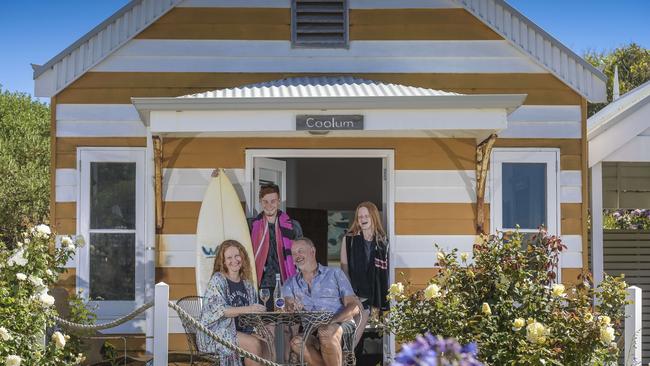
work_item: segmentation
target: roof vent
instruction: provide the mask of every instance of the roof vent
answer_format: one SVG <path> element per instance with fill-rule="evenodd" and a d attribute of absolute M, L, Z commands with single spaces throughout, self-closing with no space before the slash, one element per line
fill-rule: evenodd
<path fill-rule="evenodd" d="M 292 39 L 294 47 L 315 48 L 346 48 L 348 44 L 348 11 L 347 0 L 292 0 Z"/>

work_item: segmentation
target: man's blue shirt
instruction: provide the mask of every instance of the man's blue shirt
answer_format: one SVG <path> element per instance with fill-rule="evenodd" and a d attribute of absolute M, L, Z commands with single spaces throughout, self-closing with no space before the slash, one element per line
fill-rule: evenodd
<path fill-rule="evenodd" d="M 327 311 L 335 313 L 341 311 L 344 307 L 342 299 L 346 296 L 353 296 L 355 295 L 350 283 L 343 271 L 339 268 L 335 268 L 324 266 L 318 264 L 317 272 L 312 281 L 312 286 L 310 290 L 300 271 L 294 276 L 287 280 L 283 288 L 283 296 L 292 299 L 297 297 L 302 303 L 306 311 Z"/>

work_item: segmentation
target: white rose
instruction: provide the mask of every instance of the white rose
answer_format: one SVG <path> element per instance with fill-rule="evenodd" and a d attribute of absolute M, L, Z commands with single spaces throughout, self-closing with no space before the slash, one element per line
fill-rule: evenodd
<path fill-rule="evenodd" d="M 61 239 L 61 245 L 67 249 L 70 250 L 74 250 L 75 248 L 73 240 L 68 236 L 63 236 Z"/>
<path fill-rule="evenodd" d="M 13 339 L 13 338 L 6 328 L 4 327 L 0 327 L 0 339 L 2 339 L 4 341 L 9 341 Z"/>
<path fill-rule="evenodd" d="M 41 224 L 35 227 L 36 236 L 44 238 L 48 238 L 51 234 L 51 230 L 50 227 L 44 224 Z"/>
<path fill-rule="evenodd" d="M 424 297 L 428 300 L 439 297 L 440 295 L 440 287 L 436 284 L 431 284 L 425 289 L 424 293 Z"/>
<path fill-rule="evenodd" d="M 42 279 L 36 276 L 30 275 L 29 277 L 29 281 L 36 287 L 41 288 L 39 287 L 44 287 L 44 283 Z"/>
<path fill-rule="evenodd" d="M 23 250 L 22 248 L 17 251 L 9 258 L 7 262 L 10 267 L 14 265 L 23 266 L 25 266 L 28 262 L 26 258 L 24 258 L 24 248 Z"/>
<path fill-rule="evenodd" d="M 75 240 L 76 246 L 80 248 L 84 246 L 85 245 L 85 241 L 82 235 L 77 235 L 75 238 Z"/>
<path fill-rule="evenodd" d="M 27 279 L 27 276 L 25 274 L 21 273 L 17 273 L 16 276 L 16 277 L 19 281 L 23 281 Z"/>
<path fill-rule="evenodd" d="M 56 348 L 60 349 L 64 348 L 66 344 L 66 340 L 64 335 L 61 333 L 57 331 L 55 332 L 54 332 L 51 338 L 52 340 L 55 344 Z"/>
<path fill-rule="evenodd" d="M 44 291 L 38 296 L 38 300 L 42 303 L 44 307 L 49 307 L 53 305 L 54 305 L 55 301 L 54 297 L 53 297 L 46 292 L 48 291 Z"/>
<path fill-rule="evenodd" d="M 7 355 L 5 362 L 5 366 L 20 366 L 22 360 L 19 356 L 15 355 L 9 355 L 8 357 Z"/>
<path fill-rule="evenodd" d="M 445 253 L 441 251 L 440 250 L 437 254 L 437 260 L 440 262 L 445 260 Z"/>

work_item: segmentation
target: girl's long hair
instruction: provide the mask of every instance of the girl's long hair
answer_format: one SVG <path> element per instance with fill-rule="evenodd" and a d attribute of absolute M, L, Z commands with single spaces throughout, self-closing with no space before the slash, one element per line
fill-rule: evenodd
<path fill-rule="evenodd" d="M 240 275 L 242 279 L 250 281 L 252 277 L 251 274 L 251 267 L 250 260 L 246 251 L 244 247 L 241 243 L 236 240 L 225 240 L 219 247 L 215 259 L 214 264 L 213 273 L 220 272 L 227 275 L 228 270 L 225 264 L 225 250 L 231 247 L 236 247 L 239 251 L 241 257 L 242 263 L 240 270 Z"/>
<path fill-rule="evenodd" d="M 352 221 L 348 230 L 347 235 L 354 236 L 360 234 L 362 230 L 360 226 L 358 218 L 359 211 L 363 206 L 367 209 L 370 215 L 371 220 L 374 231 L 373 235 L 375 240 L 379 243 L 386 242 L 386 233 L 383 227 L 380 216 L 379 211 L 377 207 L 373 202 L 366 201 L 359 204 L 356 209 L 354 217 Z"/>

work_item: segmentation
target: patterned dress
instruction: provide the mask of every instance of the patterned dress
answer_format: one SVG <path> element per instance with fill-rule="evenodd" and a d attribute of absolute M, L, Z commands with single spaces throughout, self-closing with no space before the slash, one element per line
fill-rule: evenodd
<path fill-rule="evenodd" d="M 238 345 L 234 318 L 224 317 L 224 311 L 231 306 L 227 301 L 230 297 L 229 288 L 226 277 L 221 273 L 217 272 L 212 275 L 203 298 L 202 309 L 200 317 L 200 322 L 213 332 L 232 343 Z M 241 366 L 242 364 L 239 356 L 234 352 L 226 348 L 202 332 L 197 332 L 197 346 L 201 352 L 218 354 L 220 358 L 220 365 L 225 366 Z M 257 293 L 250 281 L 244 280 L 246 290 L 250 304 L 254 304 L 258 302 Z"/>

